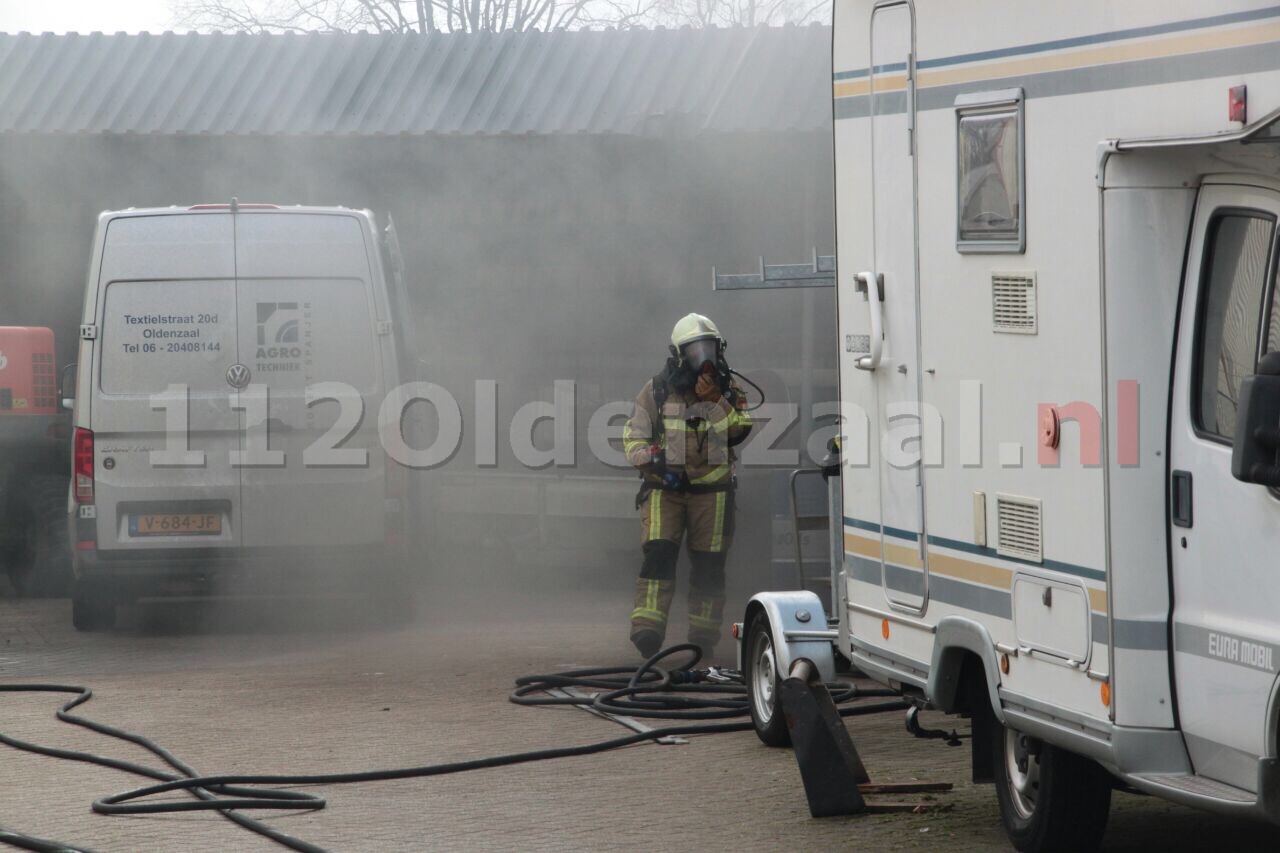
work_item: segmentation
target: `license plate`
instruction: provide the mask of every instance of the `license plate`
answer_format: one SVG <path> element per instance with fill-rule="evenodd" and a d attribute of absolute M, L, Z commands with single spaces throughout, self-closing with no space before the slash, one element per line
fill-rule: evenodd
<path fill-rule="evenodd" d="M 130 516 L 130 534 L 136 536 L 214 535 L 222 533 L 220 513 L 213 512 L 205 513 L 152 513 Z"/>

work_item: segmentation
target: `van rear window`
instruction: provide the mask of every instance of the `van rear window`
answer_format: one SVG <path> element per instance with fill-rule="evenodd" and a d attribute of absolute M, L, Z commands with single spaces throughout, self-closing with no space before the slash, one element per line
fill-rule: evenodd
<path fill-rule="evenodd" d="M 101 388 L 104 393 L 120 395 L 148 395 L 163 391 L 171 384 L 186 384 L 193 393 L 227 390 L 225 374 L 236 353 L 236 301 L 234 280 L 114 281 L 106 287 L 101 339 Z"/>
<path fill-rule="evenodd" d="M 318 279 L 272 278 L 266 279 L 113 282 L 107 286 L 102 336 L 101 385 L 103 393 L 117 395 L 148 395 L 163 391 L 171 384 L 186 384 L 192 393 L 230 393 L 226 371 L 237 362 L 249 368 L 251 383 L 266 385 L 271 392 L 295 392 L 300 398 L 307 385 L 339 381 L 366 393 L 377 388 L 378 343 L 373 330 L 369 288 L 364 279 Z"/>
<path fill-rule="evenodd" d="M 359 279 L 302 279 L 274 278 L 239 280 L 240 338 L 242 361 L 250 368 L 253 382 L 265 384 L 271 392 L 302 391 L 308 385 L 327 382 L 342 382 L 367 393 L 377 385 L 377 357 L 367 283 Z"/>

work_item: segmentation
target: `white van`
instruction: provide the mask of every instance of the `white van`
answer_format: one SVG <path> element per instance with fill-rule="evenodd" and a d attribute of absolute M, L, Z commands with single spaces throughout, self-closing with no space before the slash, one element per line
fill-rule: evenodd
<path fill-rule="evenodd" d="M 218 595 L 246 589 L 295 595 L 379 590 L 400 619 L 407 615 L 405 518 L 410 511 L 407 471 L 387 458 L 378 436 L 378 410 L 387 392 L 408 379 L 414 363 L 403 321 L 408 317 L 393 229 L 380 236 L 370 211 L 229 204 L 108 212 L 99 217 L 83 309 L 74 414 L 74 476 L 69 515 L 75 544 L 73 622 L 81 631 L 111 627 L 117 605 L 148 596 Z"/>

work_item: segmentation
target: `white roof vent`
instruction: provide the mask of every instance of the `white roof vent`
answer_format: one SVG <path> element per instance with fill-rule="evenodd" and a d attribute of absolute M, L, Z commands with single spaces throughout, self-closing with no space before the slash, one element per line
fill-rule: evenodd
<path fill-rule="evenodd" d="M 1034 272 L 1001 271 L 992 273 L 993 328 L 996 333 L 1037 334 L 1037 311 L 1036 276 Z"/>
<path fill-rule="evenodd" d="M 1042 507 L 1039 499 L 997 494 L 997 555 L 1040 563 L 1043 558 L 1042 531 Z"/>

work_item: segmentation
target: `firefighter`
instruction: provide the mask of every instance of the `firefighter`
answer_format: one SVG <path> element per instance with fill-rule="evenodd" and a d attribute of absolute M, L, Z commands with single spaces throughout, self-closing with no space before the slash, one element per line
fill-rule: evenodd
<path fill-rule="evenodd" d="M 734 528 L 734 446 L 745 440 L 752 426 L 743 391 L 733 382 L 725 356 L 726 341 L 708 317 L 690 313 L 674 326 L 666 368 L 642 387 L 624 431 L 624 449 L 631 463 L 640 470 L 642 485 L 635 504 L 641 512 L 643 562 L 636 582 L 630 639 L 646 659 L 662 648 L 675 584 L 677 558 L 682 540 L 687 548 L 691 565 L 688 599 L 689 624 L 688 639 L 710 654 L 719 638 L 725 598 L 725 566 Z"/>

